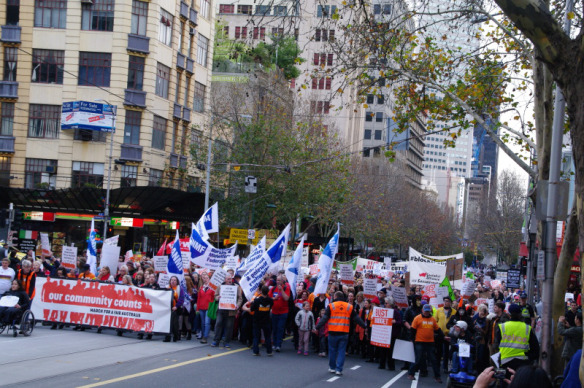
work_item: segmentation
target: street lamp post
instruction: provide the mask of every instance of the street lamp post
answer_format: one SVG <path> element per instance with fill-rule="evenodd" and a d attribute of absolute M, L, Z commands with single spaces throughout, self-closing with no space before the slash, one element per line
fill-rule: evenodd
<path fill-rule="evenodd" d="M 101 101 L 105 103 L 110 107 L 112 114 L 113 118 L 112 123 L 112 129 L 110 139 L 110 144 L 108 166 L 108 170 L 106 192 L 106 197 L 104 211 L 104 227 L 102 241 L 106 241 L 105 240 L 107 236 L 107 232 L 109 217 L 110 196 L 111 186 L 111 177 L 113 154 L 113 148 L 115 129 L 116 120 L 117 112 L 117 106 L 111 105 L 108 101 L 101 99 L 97 99 L 94 101 Z"/>

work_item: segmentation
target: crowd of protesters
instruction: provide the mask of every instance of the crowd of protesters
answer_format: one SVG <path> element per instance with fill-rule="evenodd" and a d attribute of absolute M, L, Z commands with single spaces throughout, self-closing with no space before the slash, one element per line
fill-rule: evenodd
<path fill-rule="evenodd" d="M 538 320 L 536 309 L 527 302 L 528 297 L 524 289 L 507 289 L 502 281 L 492 288 L 488 279 L 496 279 L 495 269 L 487 267 L 472 273 L 476 287 L 473 295 L 462 297 L 459 290 L 455 290 L 436 305 L 419 285 L 407 288 L 408 308 L 400 308 L 391 295 L 393 287 L 407 287 L 404 273 L 390 273 L 386 278 L 356 272 L 353 286 L 342 284 L 333 270 L 326 293 L 314 294 L 316 278 L 306 275 L 294 285 L 289 284 L 283 272 L 265 276 L 250 301 L 238 286 L 236 310 L 216 310 L 220 289 L 215 290 L 208 284 L 213 273 L 193 266 L 185 271 L 185 289 L 180 287 L 178 278 L 172 276 L 166 289 L 173 293 L 171 309 L 171 333 L 163 334 L 165 342 L 198 340 L 203 344 L 230 348 L 232 339 L 252 348 L 252 354 L 259 357 L 261 343 L 269 357 L 274 353 L 293 349 L 299 355 L 329 357 L 329 371 L 342 375 L 342 365 L 333 364 L 329 349 L 342 349 L 342 361 L 345 356 L 363 358 L 366 362 L 377 363 L 379 369 L 406 369 L 408 378 L 414 380 L 418 371 L 420 377 L 426 377 L 431 366 L 435 382 L 442 383 L 442 374 L 460 372 L 456 343 L 461 340 L 471 345 L 471 355 L 465 371 L 476 376 L 480 371 L 491 372 L 492 356 L 500 352 L 507 337 L 505 329 L 516 328 L 515 321 L 527 328 L 523 353 L 500 358 L 503 367 L 517 368 L 532 365 L 539 357 L 539 345 L 535 334 Z M 0 294 L 18 294 L 25 309 L 35 297 L 35 281 L 37 277 L 79 279 L 154 289 L 160 289 L 152 260 L 146 257 L 137 262 L 121 258 L 118 268 L 100 267 L 97 276 L 91 273 L 89 265 L 81 257 L 75 270 L 67 270 L 55 257 L 37 259 L 31 250 L 22 261 L 12 251 L 2 261 L 0 272 Z M 558 333 L 566 338 L 562 356 L 568 367 L 581 347 L 582 329 L 581 299 L 578 290 L 573 290 L 574 300 L 569 301 L 566 313 L 557 324 Z M 375 307 L 392 308 L 393 314 L 390 348 L 371 344 L 373 311 Z M 336 302 L 342 302 L 350 314 L 346 343 L 341 348 L 328 344 L 339 341 L 332 325 Z M 414 342 L 415 362 L 402 362 L 393 354 L 397 340 Z M 363 291 L 363 277 L 378 278 L 377 296 L 366 298 Z M 238 285 L 241 276 L 229 269 L 224 285 Z M 63 322 L 50 322 L 51 329 L 63 329 L 70 326 Z M 154 334 L 138 332 L 137 339 L 152 340 Z M 75 331 L 94 329 L 81 325 L 71 325 Z M 127 331 L 116 329 L 117 335 L 131 335 Z M 291 344 L 285 346 L 284 338 L 292 336 Z M 0 316 L 9 319 L 9 312 L 0 311 Z M 476 380 L 492 379 L 492 375 Z M 476 305 L 478 300 L 489 302 Z"/>

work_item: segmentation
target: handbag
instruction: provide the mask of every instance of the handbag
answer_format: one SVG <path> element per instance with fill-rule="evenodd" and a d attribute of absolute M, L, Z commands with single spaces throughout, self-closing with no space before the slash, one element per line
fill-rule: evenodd
<path fill-rule="evenodd" d="M 210 301 L 207 312 L 207 317 L 208 317 L 212 320 L 216 320 L 217 315 L 218 303 L 215 301 L 211 302 Z"/>

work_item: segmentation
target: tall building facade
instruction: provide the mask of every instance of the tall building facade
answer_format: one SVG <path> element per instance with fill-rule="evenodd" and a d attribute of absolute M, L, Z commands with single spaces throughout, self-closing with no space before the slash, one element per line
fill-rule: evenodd
<path fill-rule="evenodd" d="M 11 189 L 35 190 L 98 189 L 109 187 L 113 190 L 149 186 L 170 188 L 183 191 L 200 191 L 200 173 L 190 162 L 190 144 L 202 141 L 207 120 L 208 91 L 210 87 L 214 26 L 214 11 L 209 0 L 163 0 L 143 1 L 87 0 L 77 1 L 9 0 L 0 9 L 3 75 L 0 85 L 1 116 L 0 147 L 0 184 Z M 61 104 L 73 101 L 85 101 L 117 106 L 114 135 L 88 130 L 60 130 Z M 79 220 L 87 220 L 83 216 L 99 210 L 92 206 L 63 206 L 62 211 L 81 214 Z M 50 211 L 59 213 L 47 203 L 40 205 L 31 201 L 14 204 L 24 210 Z M 129 214 L 138 214 L 138 204 L 112 204 L 111 214 L 120 216 L 125 205 Z M 110 160 L 115 161 L 109 175 Z M 110 156 L 110 143 L 114 149 Z"/>

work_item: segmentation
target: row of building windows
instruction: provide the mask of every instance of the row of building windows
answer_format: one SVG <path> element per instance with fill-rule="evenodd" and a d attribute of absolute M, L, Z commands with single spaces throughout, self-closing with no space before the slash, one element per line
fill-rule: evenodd
<path fill-rule="evenodd" d="M 378 95 L 368 94 L 366 100 L 367 104 L 373 104 L 375 103 L 375 99 L 377 99 L 377 104 L 380 105 L 384 104 L 385 102 L 385 100 L 384 95 Z"/>
<path fill-rule="evenodd" d="M 383 112 L 373 112 L 367 111 L 365 117 L 365 121 L 368 122 L 373 122 L 375 117 L 375 122 L 383 122 Z"/>
<path fill-rule="evenodd" d="M 266 37 L 266 27 L 252 27 L 254 28 L 249 30 L 252 31 L 251 37 L 255 40 L 260 40 L 265 41 Z M 234 31 L 234 39 L 248 39 L 248 26 L 235 26 Z M 271 31 L 273 37 L 284 36 L 284 29 L 275 27 Z M 224 26 L 223 30 L 225 37 L 230 37 L 229 34 L 230 30 L 229 26 Z M 298 38 L 299 31 L 297 28 L 294 31 L 296 41 Z"/>
<path fill-rule="evenodd" d="M 377 130 L 365 129 L 364 132 L 364 139 L 367 140 L 371 140 L 372 138 L 372 133 L 373 135 L 373 139 L 376 140 L 382 140 L 382 135 L 383 131 L 381 130 Z"/>
<path fill-rule="evenodd" d="M 256 15 L 269 16 L 269 15 L 278 16 L 284 16 L 288 15 L 288 10 L 286 6 L 279 6 L 261 5 L 257 5 L 254 12 L 252 5 L 238 5 L 236 9 L 234 4 L 219 4 L 219 13 L 226 14 L 236 14 L 252 15 L 252 13 Z"/>
<path fill-rule="evenodd" d="M 428 169 L 442 170 L 446 170 L 449 168 L 445 166 L 438 166 L 430 164 L 425 164 L 424 163 L 423 168 Z M 451 166 L 450 171 L 451 171 L 463 173 L 466 173 L 466 168 L 452 168 Z"/>

